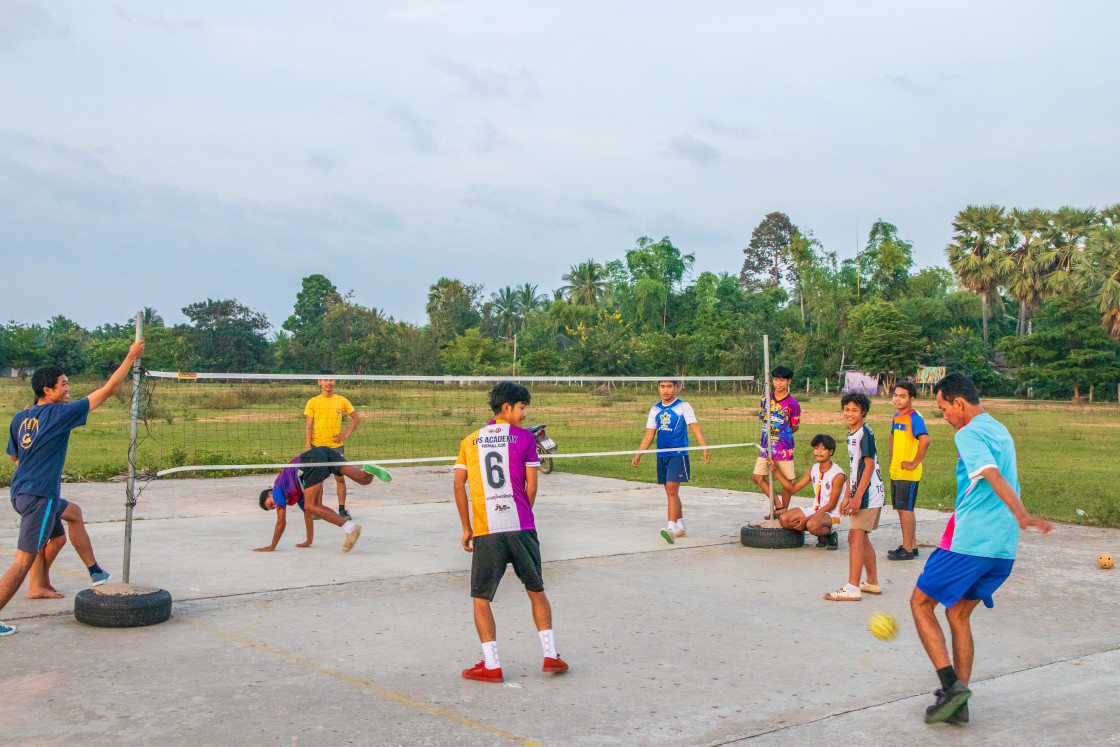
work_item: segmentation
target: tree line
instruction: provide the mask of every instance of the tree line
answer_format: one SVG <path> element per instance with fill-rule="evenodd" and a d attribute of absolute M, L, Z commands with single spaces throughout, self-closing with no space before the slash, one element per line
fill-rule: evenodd
<path fill-rule="evenodd" d="M 231 299 L 199 301 L 181 309 L 189 322 L 167 327 L 155 308 L 144 309 L 147 368 L 186 371 L 312 373 L 325 369 L 354 374 L 547 375 L 761 375 L 763 364 L 762 334 L 770 335 L 772 365 L 787 364 L 813 389 L 835 388 L 839 373 L 847 368 L 883 376 L 887 384 L 928 364 L 968 373 L 987 396 L 1031 393 L 1041 397 L 1077 397 L 1090 386 L 1105 387 L 1113 396 L 1120 369 L 1120 205 L 1104 209 L 1008 210 L 999 206 L 968 206 L 956 216 L 944 267 L 914 268 L 913 247 L 891 222 L 876 220 L 856 257 L 840 258 L 780 211 L 769 214 L 754 229 L 738 275 L 696 270 L 696 259 L 665 238 L 642 237 L 620 257 L 602 262 L 593 258 L 573 265 L 550 292 L 531 282 L 486 293 L 482 285 L 443 276 L 428 288 L 426 325 L 397 321 L 377 308 L 363 306 L 320 273 L 304 278 L 290 315 L 273 335 L 266 316 Z M 132 321 L 86 329 L 59 315 L 44 325 L 11 322 L 0 331 L 0 364 L 24 371 L 51 360 L 73 373 L 108 374 L 123 356 L 133 335 Z"/>

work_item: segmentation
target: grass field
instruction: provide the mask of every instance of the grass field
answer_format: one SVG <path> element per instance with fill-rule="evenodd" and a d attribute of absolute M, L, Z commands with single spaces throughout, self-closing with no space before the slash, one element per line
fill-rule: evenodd
<path fill-rule="evenodd" d="M 151 470 L 194 464 L 240 464 L 286 462 L 304 449 L 303 405 L 317 387 L 290 383 L 238 384 L 160 382 L 155 384 L 138 453 L 138 467 Z M 985 404 L 989 412 L 1008 427 L 1015 439 L 1024 501 L 1031 512 L 1053 519 L 1093 525 L 1120 526 L 1120 499 L 1114 490 L 1113 438 L 1120 433 L 1120 409 L 1114 404 L 1089 407 L 1060 403 L 993 400 Z M 456 455 L 460 439 L 489 418 L 483 388 L 439 385 L 356 385 L 343 382 L 338 391 L 353 402 L 363 421 L 346 448 L 351 458 L 385 459 Z M 617 389 L 602 397 L 580 387 L 536 386 L 528 423 L 549 423 L 549 432 L 565 453 L 635 449 L 643 436 L 646 413 L 656 398 L 652 386 L 640 389 Z M 128 398 L 122 394 L 91 415 L 88 425 L 73 433 L 65 472 L 70 479 L 99 481 L 125 472 L 128 440 Z M 691 390 L 681 395 L 694 405 L 709 444 L 758 441 L 757 394 Z M 919 507 L 951 509 L 955 494 L 955 453 L 951 428 L 940 420 L 935 404 L 923 399 L 918 408 L 926 418 L 932 441 L 918 498 Z M 704 467 L 698 453 L 693 453 L 693 485 L 753 491 L 750 475 L 758 451 L 750 447 L 714 451 L 712 464 Z M 838 397 L 816 397 L 804 403 L 796 465 L 800 474 L 812 463 L 808 442 L 814 433 L 827 433 L 841 441 L 847 429 L 840 416 Z M 556 460 L 557 470 L 648 482 L 654 481 L 654 465 L 649 456 L 636 471 L 627 456 Z M 0 415 L 7 423 L 14 412 L 31 403 L 29 384 L 4 380 L 0 385 Z M 892 408 L 888 400 L 875 400 L 869 418 L 885 464 Z M 74 399 L 93 389 L 94 382 L 74 382 Z M 0 466 L 0 484 L 9 484 L 13 466 L 9 461 Z M 837 459 L 846 468 L 844 452 Z"/>

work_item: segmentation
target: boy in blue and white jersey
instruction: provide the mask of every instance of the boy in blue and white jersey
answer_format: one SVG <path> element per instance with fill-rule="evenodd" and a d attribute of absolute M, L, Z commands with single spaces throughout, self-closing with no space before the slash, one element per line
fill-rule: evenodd
<path fill-rule="evenodd" d="M 700 445 L 704 447 L 704 463 L 710 463 L 710 455 L 693 409 L 688 403 L 676 397 L 677 381 L 666 377 L 657 384 L 662 401 L 652 406 L 647 419 L 646 434 L 639 448 L 640 452 L 646 450 L 656 438 L 657 450 L 668 449 L 672 451 L 660 451 L 656 454 L 658 483 L 665 486 L 668 505 L 668 528 L 661 530 L 661 536 L 672 545 L 676 538 L 685 536 L 686 532 L 679 492 L 680 484 L 690 482 L 690 469 L 688 453 L 685 449 L 689 446 L 688 428 L 692 429 Z M 639 466 L 642 454 L 638 453 L 632 458 L 632 464 L 635 468 Z"/>

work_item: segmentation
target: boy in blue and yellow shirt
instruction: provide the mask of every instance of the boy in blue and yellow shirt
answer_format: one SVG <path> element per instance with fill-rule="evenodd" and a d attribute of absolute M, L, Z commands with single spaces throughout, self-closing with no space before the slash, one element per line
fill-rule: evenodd
<path fill-rule="evenodd" d="M 896 383 L 892 400 L 897 412 L 893 419 L 891 438 L 889 442 L 890 460 L 891 495 L 892 504 L 899 517 L 902 533 L 902 543 L 897 549 L 886 552 L 889 560 L 910 560 L 917 557 L 916 537 L 914 508 L 919 484 L 922 474 L 922 461 L 931 442 L 923 417 L 911 406 L 918 390 L 913 382 L 905 380 Z"/>

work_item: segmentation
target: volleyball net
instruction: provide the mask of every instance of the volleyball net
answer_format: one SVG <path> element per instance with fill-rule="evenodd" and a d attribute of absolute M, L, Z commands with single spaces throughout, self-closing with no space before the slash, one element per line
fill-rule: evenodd
<path fill-rule="evenodd" d="M 353 464 L 408 465 L 448 463 L 457 457 L 460 440 L 493 418 L 487 394 L 500 381 L 512 381 L 528 388 L 532 399 L 524 426 L 545 425 L 558 450 L 548 456 L 557 459 L 635 454 L 643 438 L 650 409 L 659 400 L 657 377 L 513 377 L 332 375 L 334 396 L 343 398 L 352 406 L 358 424 L 344 444 L 346 460 Z M 140 415 L 145 427 L 137 449 L 137 464 L 161 476 L 192 472 L 233 473 L 281 469 L 307 448 L 307 402 L 321 393 L 318 374 L 245 374 L 148 371 L 143 379 Z M 753 447 L 759 438 L 759 388 L 752 377 L 683 377 L 679 377 L 677 396 L 691 404 L 710 450 Z M 350 428 L 350 415 L 339 425 L 342 433 Z M 690 449 L 701 448 L 692 437 Z"/>

